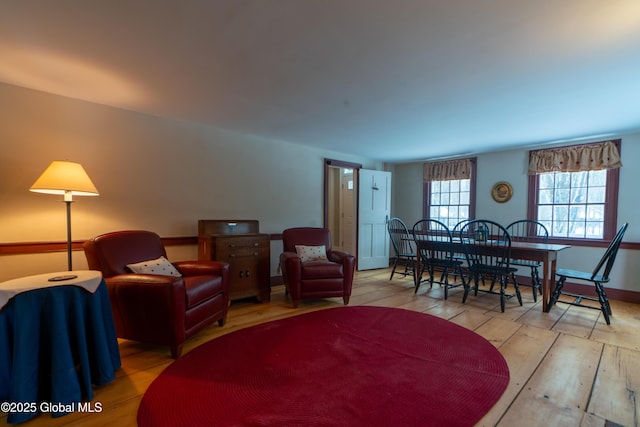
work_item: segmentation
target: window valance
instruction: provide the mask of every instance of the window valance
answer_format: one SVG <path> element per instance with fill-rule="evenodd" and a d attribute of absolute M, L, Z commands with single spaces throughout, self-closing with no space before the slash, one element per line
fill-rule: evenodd
<path fill-rule="evenodd" d="M 622 166 L 618 146 L 612 141 L 605 142 L 531 151 L 529 162 L 529 175 L 533 175 L 546 172 L 574 172 L 594 170 L 618 168 Z"/>
<path fill-rule="evenodd" d="M 424 163 L 424 182 L 453 180 L 460 179 L 468 179 L 471 177 L 472 169 L 472 159 L 458 159 L 458 160 Z"/>

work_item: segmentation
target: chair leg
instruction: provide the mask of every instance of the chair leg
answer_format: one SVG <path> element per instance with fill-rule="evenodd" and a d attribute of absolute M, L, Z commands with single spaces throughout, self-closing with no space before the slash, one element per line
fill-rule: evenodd
<path fill-rule="evenodd" d="M 419 288 L 422 280 L 422 277 L 424 270 L 423 264 L 421 264 L 421 269 L 419 270 L 416 268 L 414 268 L 414 286 L 415 288 L 414 293 L 417 294 Z"/>
<path fill-rule="evenodd" d="M 348 305 L 349 304 L 350 296 L 344 296 L 343 299 L 344 305 Z"/>
<path fill-rule="evenodd" d="M 506 277 L 502 276 L 500 278 L 500 302 L 501 312 L 505 312 L 506 300 L 505 290 L 506 284 Z M 493 289 L 493 284 L 495 280 L 495 277 L 492 281 L 492 287 Z"/>
<path fill-rule="evenodd" d="M 465 303 L 469 293 L 471 289 L 471 282 L 472 278 L 470 277 L 469 276 L 469 280 L 464 286 L 464 291 L 463 296 L 462 303 Z"/>
<path fill-rule="evenodd" d="M 406 257 L 405 260 L 405 267 L 404 274 L 403 272 L 404 277 L 411 274 L 410 271 L 409 267 L 410 265 L 412 266 L 411 269 L 413 269 L 413 258 L 411 257 Z"/>
<path fill-rule="evenodd" d="M 552 307 L 558 300 L 562 290 L 566 277 L 562 276 L 561 276 L 558 281 L 557 281 L 553 292 L 550 298 L 550 300 L 547 308 L 547 312 L 549 312 Z"/>
<path fill-rule="evenodd" d="M 603 287 L 601 283 L 597 282 L 595 284 L 596 290 L 601 307 L 601 309 L 607 325 L 610 325 L 610 320 L 611 310 L 609 302 Z"/>
<path fill-rule="evenodd" d="M 541 295 L 541 285 L 540 281 L 537 267 L 531 267 L 531 283 L 534 302 L 537 302 L 537 298 L 539 291 Z"/>
<path fill-rule="evenodd" d="M 394 263 L 392 269 L 392 270 L 389 281 L 390 279 L 391 281 L 393 277 L 396 269 L 399 258 L 399 256 L 396 256 L 394 260 Z"/>
<path fill-rule="evenodd" d="M 511 278 L 513 282 L 517 298 L 521 307 L 523 304 L 522 298 L 518 282 L 517 281 L 517 277 L 516 279 L 515 273 L 511 273 Z"/>
<path fill-rule="evenodd" d="M 182 352 L 183 348 L 183 344 L 178 344 L 180 345 L 174 345 L 170 346 L 170 350 L 172 358 L 175 359 L 179 358 Z"/>
<path fill-rule="evenodd" d="M 447 300 L 448 298 L 448 287 L 449 289 L 448 282 L 448 271 L 447 267 L 443 267 L 443 268 L 440 279 L 440 283 L 441 287 L 444 287 L 444 299 Z"/>
<path fill-rule="evenodd" d="M 430 266 L 428 270 L 429 274 L 430 290 L 433 287 L 435 271 L 433 266 Z"/>

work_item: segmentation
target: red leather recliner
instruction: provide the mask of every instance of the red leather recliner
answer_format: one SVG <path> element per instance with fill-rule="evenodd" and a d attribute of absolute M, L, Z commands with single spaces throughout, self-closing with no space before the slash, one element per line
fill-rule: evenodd
<path fill-rule="evenodd" d="M 120 231 L 100 235 L 84 243 L 84 250 L 90 269 L 101 271 L 108 289 L 115 324 L 118 337 L 126 339 L 169 346 L 173 359 L 180 356 L 185 340 L 215 321 L 221 326 L 225 324 L 229 303 L 229 265 L 223 262 L 211 261 L 185 261 L 172 263 L 183 277 L 152 274 L 133 274 L 127 265 L 167 256 L 164 246 L 158 234 L 148 231 Z"/>
<path fill-rule="evenodd" d="M 283 233 L 283 252 L 280 256 L 280 264 L 286 289 L 290 295 L 294 307 L 298 307 L 300 299 L 338 297 L 342 297 L 345 305 L 347 305 L 351 294 L 355 265 L 355 259 L 353 255 L 344 252 L 332 250 L 329 229 L 320 228 L 303 227 L 287 229 Z M 296 245 L 313 246 L 311 247 L 325 246 L 327 260 L 313 260 L 303 261 L 296 251 Z"/>

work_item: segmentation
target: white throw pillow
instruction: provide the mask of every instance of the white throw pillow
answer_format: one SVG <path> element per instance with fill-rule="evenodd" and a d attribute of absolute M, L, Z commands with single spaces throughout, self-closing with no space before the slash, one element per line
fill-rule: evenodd
<path fill-rule="evenodd" d="M 327 260 L 326 249 L 325 245 L 315 246 L 295 245 L 296 252 L 301 259 L 302 262 L 309 261 L 314 261 Z"/>
<path fill-rule="evenodd" d="M 161 257 L 153 260 L 138 262 L 140 263 L 129 264 L 126 266 L 130 269 L 135 273 L 140 274 L 149 274 L 164 275 L 178 277 L 183 277 L 178 271 L 166 258 L 161 256 Z"/>

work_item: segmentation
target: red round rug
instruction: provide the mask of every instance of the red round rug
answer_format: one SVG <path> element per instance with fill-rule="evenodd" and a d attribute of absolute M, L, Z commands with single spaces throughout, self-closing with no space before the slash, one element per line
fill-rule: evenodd
<path fill-rule="evenodd" d="M 138 425 L 144 427 L 187 426 L 472 426 L 494 405 L 509 383 L 509 370 L 503 357 L 495 347 L 476 333 L 443 319 L 422 313 L 400 309 L 358 306 L 321 310 L 250 327 L 219 337 L 194 349 L 173 363 L 152 383 L 143 397 L 138 412 Z"/>

